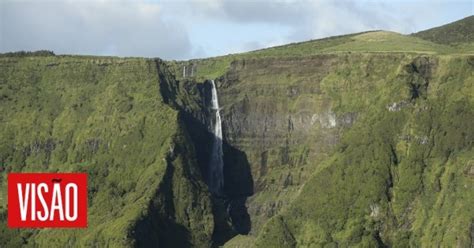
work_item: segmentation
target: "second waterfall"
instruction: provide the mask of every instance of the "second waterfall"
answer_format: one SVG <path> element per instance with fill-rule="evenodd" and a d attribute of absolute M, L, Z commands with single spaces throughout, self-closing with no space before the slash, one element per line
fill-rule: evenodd
<path fill-rule="evenodd" d="M 209 185 L 210 191 L 216 194 L 221 194 L 223 187 L 224 182 L 223 167 L 224 167 L 223 154 L 222 126 L 217 91 L 216 86 L 214 80 L 211 80 L 212 88 L 212 92 L 211 106 L 215 113 L 215 120 L 213 124 L 213 129 L 214 139 L 212 147 L 209 169 Z"/>

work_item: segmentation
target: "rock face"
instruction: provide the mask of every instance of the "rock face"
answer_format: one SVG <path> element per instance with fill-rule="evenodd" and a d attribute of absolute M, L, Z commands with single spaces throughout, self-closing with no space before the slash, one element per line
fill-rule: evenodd
<path fill-rule="evenodd" d="M 259 232 L 256 247 L 337 246 L 385 247 L 430 246 L 455 244 L 459 247 L 471 246 L 470 230 L 474 212 L 465 205 L 473 195 L 473 182 L 465 166 L 473 153 L 473 142 L 469 138 L 474 132 L 472 125 L 468 125 L 474 118 L 472 95 L 472 66 L 468 55 L 455 58 L 438 56 L 406 56 L 388 55 L 383 56 L 338 58 L 351 64 L 339 63 L 329 68 L 330 73 L 320 82 L 321 86 L 335 74 L 349 73 L 347 78 L 333 78 L 329 96 L 332 110 L 337 116 L 345 112 L 355 113 L 357 117 L 350 128 L 341 128 L 334 147 L 334 153 L 316 167 L 315 172 L 300 189 L 299 195 L 265 224 Z M 455 217 L 448 218 L 452 212 L 447 209 L 456 209 Z"/>
<path fill-rule="evenodd" d="M 252 232 L 256 234 L 262 224 L 290 202 L 311 173 L 337 142 L 339 130 L 345 126 L 350 126 L 355 119 L 355 113 L 335 113 L 329 96 L 321 92 L 321 80 L 328 74 L 338 59 L 333 56 L 319 56 L 307 59 L 268 59 L 237 61 L 232 64 L 228 73 L 217 81 L 220 91 L 220 97 L 223 108 L 223 128 L 226 142 L 246 154 L 254 186 L 254 191 L 244 192 L 253 196 L 247 201 L 252 222 Z M 228 167 L 226 163 L 226 174 L 236 186 L 242 177 L 236 173 L 240 168 Z M 226 185 L 229 191 L 236 191 L 231 185 Z M 233 154 L 224 154 L 229 158 Z"/>

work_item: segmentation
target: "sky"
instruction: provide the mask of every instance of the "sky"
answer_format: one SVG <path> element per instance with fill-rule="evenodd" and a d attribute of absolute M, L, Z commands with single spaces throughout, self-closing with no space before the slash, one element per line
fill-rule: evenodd
<path fill-rule="evenodd" d="M 169 60 L 178 60 L 216 56 L 259 49 L 282 44 L 370 30 L 387 30 L 407 34 L 445 24 L 472 15 L 474 11 L 474 0 L 344 0 L 340 1 L 330 0 L 0 0 L 0 52 L 46 50 L 51 50 L 58 54 L 73 54 L 150 57 L 158 57 Z"/>

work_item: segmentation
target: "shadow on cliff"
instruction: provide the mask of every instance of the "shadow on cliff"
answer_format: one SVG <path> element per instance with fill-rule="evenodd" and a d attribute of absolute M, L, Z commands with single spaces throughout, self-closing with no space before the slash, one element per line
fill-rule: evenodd
<path fill-rule="evenodd" d="M 250 167 L 246 154 L 240 150 L 232 146 L 225 141 L 223 149 L 224 153 L 224 191 L 229 201 L 228 204 L 228 211 L 234 227 L 239 234 L 249 234 L 251 227 L 251 221 L 245 205 L 247 198 L 254 194 L 254 187 L 253 178 L 251 174 Z"/>
<path fill-rule="evenodd" d="M 191 247 L 190 241 L 192 237 L 186 227 L 175 222 L 171 216 L 175 216 L 175 207 L 173 201 L 172 179 L 174 172 L 174 166 L 168 165 L 166 171 L 155 198 L 150 204 L 149 209 L 150 217 L 141 219 L 137 222 L 132 235 L 135 237 L 136 243 L 132 246 L 137 247 Z M 167 163 L 170 163 L 167 157 Z"/>
<path fill-rule="evenodd" d="M 223 142 L 224 164 L 224 184 L 223 195 L 213 195 L 213 208 L 215 220 L 215 226 L 213 238 L 217 245 L 221 245 L 234 236 L 238 234 L 248 234 L 251 229 L 251 221 L 245 204 L 248 197 L 253 195 L 254 188 L 254 184 L 249 162 L 245 153 L 231 145 L 224 140 Z M 197 160 L 203 177 L 206 183 L 209 181 L 209 167 L 213 143 L 216 138 L 216 136 L 208 130 L 208 126 L 197 119 L 190 113 L 184 112 L 183 115 L 189 134 L 195 146 Z M 228 225 L 230 220 L 231 226 Z"/>
<path fill-rule="evenodd" d="M 245 205 L 247 198 L 253 194 L 254 190 L 254 184 L 249 162 L 245 153 L 232 145 L 225 141 L 225 126 L 223 126 L 224 139 L 223 143 L 224 163 L 224 184 L 223 195 L 212 195 L 214 222 L 215 226 L 213 236 L 213 241 L 215 246 L 220 246 L 237 234 L 248 234 L 251 229 L 251 221 Z M 206 183 L 209 181 L 209 166 L 213 143 L 216 137 L 210 130 L 211 124 L 214 120 L 213 116 L 214 112 L 210 109 L 211 103 L 211 86 L 210 82 L 199 83 L 191 81 L 175 81 L 170 85 L 170 78 L 166 78 L 167 75 L 160 74 L 160 91 L 166 103 L 179 110 L 186 129 L 194 145 L 197 161 L 203 178 Z"/>

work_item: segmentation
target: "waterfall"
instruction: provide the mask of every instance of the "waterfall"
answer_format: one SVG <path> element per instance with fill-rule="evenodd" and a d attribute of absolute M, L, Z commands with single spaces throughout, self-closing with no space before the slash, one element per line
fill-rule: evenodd
<path fill-rule="evenodd" d="M 183 69 L 183 78 L 187 77 L 186 76 L 186 66 L 184 66 Z"/>
<path fill-rule="evenodd" d="M 218 194 L 221 192 L 224 183 L 223 170 L 224 163 L 223 159 L 223 155 L 222 144 L 223 144 L 222 137 L 222 126 L 217 92 L 214 80 L 211 80 L 212 86 L 212 101 L 211 99 L 212 108 L 215 112 L 215 121 L 213 125 L 214 142 L 213 143 L 211 156 L 209 170 L 209 187 L 212 192 Z"/>

